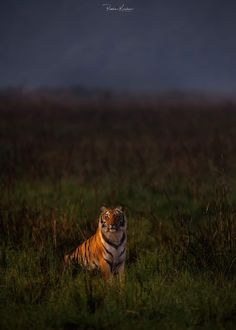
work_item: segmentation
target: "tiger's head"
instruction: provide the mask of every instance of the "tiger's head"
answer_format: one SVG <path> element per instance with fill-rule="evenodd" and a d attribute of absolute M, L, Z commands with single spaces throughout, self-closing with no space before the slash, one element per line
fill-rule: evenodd
<path fill-rule="evenodd" d="M 112 208 L 108 208 L 103 206 L 101 209 L 101 212 L 99 221 L 99 225 L 100 229 L 104 232 L 111 232 L 113 233 L 118 232 L 125 231 L 126 227 L 126 219 L 124 211 L 122 206 L 120 206 Z"/>

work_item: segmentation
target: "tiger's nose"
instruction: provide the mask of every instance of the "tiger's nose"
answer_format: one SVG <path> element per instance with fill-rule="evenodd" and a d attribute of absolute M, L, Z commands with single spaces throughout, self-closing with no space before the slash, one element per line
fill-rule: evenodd
<path fill-rule="evenodd" d="M 110 227 L 108 228 L 112 229 L 116 229 L 116 225 L 112 224 L 108 226 Z"/>

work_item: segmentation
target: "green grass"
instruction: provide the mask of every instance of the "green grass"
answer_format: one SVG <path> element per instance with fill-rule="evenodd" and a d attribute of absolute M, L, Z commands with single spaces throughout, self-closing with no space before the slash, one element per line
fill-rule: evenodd
<path fill-rule="evenodd" d="M 236 322 L 236 237 L 235 206 L 236 186 L 235 182 L 236 146 L 236 113 L 234 108 L 184 109 L 119 109 L 59 108 L 49 104 L 9 103 L 1 101 L 0 106 L 0 320 L 0 329 L 128 329 L 134 327 L 138 329 L 234 329 Z M 86 273 L 79 268 L 75 270 L 64 269 L 62 260 L 65 252 L 76 246 L 95 231 L 100 208 L 103 204 L 108 205 L 125 204 L 128 220 L 128 244 L 125 285 L 121 288 L 115 280 L 111 284 L 104 283 L 99 274 Z"/>

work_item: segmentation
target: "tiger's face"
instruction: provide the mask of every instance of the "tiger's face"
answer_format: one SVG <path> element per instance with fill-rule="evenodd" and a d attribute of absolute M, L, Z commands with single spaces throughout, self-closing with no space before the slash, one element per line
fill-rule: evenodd
<path fill-rule="evenodd" d="M 105 232 L 111 232 L 116 233 L 114 232 L 124 231 L 126 227 L 126 220 L 124 211 L 122 207 L 120 206 L 113 208 L 109 208 L 103 207 L 101 208 L 101 212 L 99 225 L 102 231 Z"/>

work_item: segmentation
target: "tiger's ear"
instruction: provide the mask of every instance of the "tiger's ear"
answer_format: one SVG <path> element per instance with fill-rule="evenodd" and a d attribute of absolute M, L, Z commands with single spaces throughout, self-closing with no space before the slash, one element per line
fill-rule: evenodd
<path fill-rule="evenodd" d="M 100 210 L 102 213 L 106 211 L 108 209 L 104 206 L 103 205 L 100 209 Z"/>
<path fill-rule="evenodd" d="M 121 212 L 124 212 L 124 207 L 120 205 L 121 206 L 117 206 L 116 209 Z"/>

